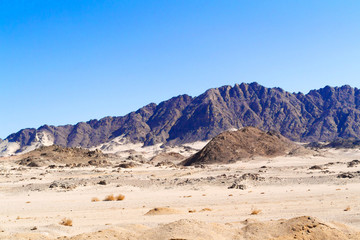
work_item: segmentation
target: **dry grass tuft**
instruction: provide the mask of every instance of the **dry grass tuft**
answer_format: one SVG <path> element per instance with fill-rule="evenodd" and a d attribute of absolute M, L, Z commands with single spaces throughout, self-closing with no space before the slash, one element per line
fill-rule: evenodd
<path fill-rule="evenodd" d="M 212 211 L 212 209 L 208 208 L 203 208 L 200 212 L 208 211 Z"/>
<path fill-rule="evenodd" d="M 115 201 L 116 199 L 114 195 L 113 194 L 106 196 L 106 198 L 102 201 Z"/>
<path fill-rule="evenodd" d="M 351 210 L 350 206 L 349 206 L 345 208 L 344 211 L 350 211 Z"/>
<path fill-rule="evenodd" d="M 72 226 L 73 222 L 72 220 L 68 218 L 66 218 L 62 219 L 62 221 L 60 223 L 61 225 L 66 226 Z"/>
<path fill-rule="evenodd" d="M 117 201 L 121 201 L 125 199 L 125 196 L 121 194 L 119 194 L 116 198 Z"/>
<path fill-rule="evenodd" d="M 93 197 L 91 200 L 91 202 L 96 202 L 100 201 L 100 199 L 96 197 Z"/>
<path fill-rule="evenodd" d="M 263 211 L 259 209 L 253 209 L 251 213 L 251 215 L 257 215 L 261 212 Z"/>
<path fill-rule="evenodd" d="M 16 220 L 29 219 L 31 219 L 31 217 L 23 217 L 17 216 Z"/>
<path fill-rule="evenodd" d="M 194 210 L 188 210 L 189 213 L 195 213 L 196 212 L 195 208 Z"/>
<path fill-rule="evenodd" d="M 32 202 L 28 201 L 26 203 L 28 204 Z"/>

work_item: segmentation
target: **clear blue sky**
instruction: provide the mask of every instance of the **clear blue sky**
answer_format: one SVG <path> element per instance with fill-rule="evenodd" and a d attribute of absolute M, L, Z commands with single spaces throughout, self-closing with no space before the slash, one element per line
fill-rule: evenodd
<path fill-rule="evenodd" d="M 0 133 L 1 138 L 26 127 L 38 127 L 44 124 L 59 125 L 109 116 L 123 115 L 151 102 L 158 103 L 173 96 L 186 93 L 195 97 L 209 88 L 255 81 L 267 87 L 277 86 L 291 92 L 305 92 L 328 85 L 335 86 L 349 84 L 354 87 L 360 87 L 360 1 L 350 0 L 327 1 L 307 0 L 264 1 L 248 0 L 182 0 L 146 1 L 128 0 L 116 1 L 105 0 L 97 1 L 63 0 L 59 1 L 43 0 L 0 0 L 0 100 L 1 104 Z"/>

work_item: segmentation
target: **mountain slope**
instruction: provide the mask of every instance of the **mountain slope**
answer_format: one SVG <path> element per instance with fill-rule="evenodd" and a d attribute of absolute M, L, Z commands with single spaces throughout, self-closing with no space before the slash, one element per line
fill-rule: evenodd
<path fill-rule="evenodd" d="M 31 146 L 56 144 L 62 146 L 72 147 L 79 146 L 88 148 L 107 142 L 121 135 L 131 142 L 141 142 L 145 145 L 151 145 L 159 143 L 178 144 L 203 140 L 208 140 L 226 130 L 248 126 L 253 126 L 265 131 L 272 130 L 279 132 L 287 138 L 297 141 L 325 141 L 348 137 L 360 138 L 360 90 L 346 85 L 341 87 L 327 87 L 317 90 L 312 90 L 308 94 L 287 92 L 279 88 L 267 88 L 255 83 L 247 84 L 243 83 L 232 86 L 225 86 L 208 90 L 194 99 L 186 94 L 172 98 L 157 105 L 152 103 L 136 111 L 121 117 L 106 117 L 99 120 L 92 120 L 74 125 L 52 126 L 45 125 L 37 129 L 24 129 L 7 137 L 0 145 L 1 152 L 10 144 L 18 146 L 16 151 L 21 151 Z"/>

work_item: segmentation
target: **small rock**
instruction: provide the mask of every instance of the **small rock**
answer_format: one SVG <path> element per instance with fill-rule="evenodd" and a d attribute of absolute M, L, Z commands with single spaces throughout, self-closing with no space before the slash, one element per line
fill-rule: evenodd
<path fill-rule="evenodd" d="M 247 188 L 244 184 L 240 184 L 234 183 L 229 187 L 227 188 L 230 189 L 236 189 L 245 190 Z"/>
<path fill-rule="evenodd" d="M 260 175 L 258 174 L 248 173 L 243 174 L 240 178 L 240 180 L 245 180 L 260 181 L 264 181 L 265 179 L 264 177 L 260 177 Z"/>
<path fill-rule="evenodd" d="M 102 180 L 97 183 L 100 185 L 107 185 L 107 182 L 104 180 Z"/>
<path fill-rule="evenodd" d="M 355 167 L 355 166 L 360 164 L 360 161 L 358 160 L 354 160 L 350 162 L 346 165 L 349 167 Z"/>
<path fill-rule="evenodd" d="M 313 170 L 322 170 L 322 167 L 317 165 L 313 165 L 315 166 L 312 166 L 308 169 Z"/>
<path fill-rule="evenodd" d="M 355 177 L 354 174 L 347 172 L 349 173 L 342 173 L 337 176 L 337 178 L 349 178 L 350 179 Z"/>
<path fill-rule="evenodd" d="M 33 162 L 31 162 L 26 166 L 31 167 L 39 167 L 41 166 L 37 163 L 32 161 Z"/>
<path fill-rule="evenodd" d="M 133 168 L 137 166 L 138 165 L 132 162 L 129 163 L 124 163 L 120 164 L 117 166 L 115 167 L 124 168 Z"/>
<path fill-rule="evenodd" d="M 58 187 L 58 183 L 54 182 L 50 184 L 49 188 L 54 188 Z"/>

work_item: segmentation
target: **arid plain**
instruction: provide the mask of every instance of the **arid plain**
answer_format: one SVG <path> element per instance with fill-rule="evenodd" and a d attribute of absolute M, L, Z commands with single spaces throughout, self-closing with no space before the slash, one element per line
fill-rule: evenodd
<path fill-rule="evenodd" d="M 1 180 L 0 189 L 0 239 L 295 239 L 360 239 L 360 163 L 360 151 L 356 149 L 316 149 L 297 154 L 271 158 L 265 157 L 253 157 L 230 164 L 216 165 L 203 165 L 186 167 L 178 165 L 182 160 L 200 150 L 207 142 L 197 143 L 175 148 L 161 148 L 157 146 L 142 148 L 135 145 L 120 148 L 103 146 L 103 149 L 113 153 L 104 155 L 97 151 L 89 151 L 87 156 L 96 155 L 99 160 L 88 163 L 89 158 L 77 158 L 71 149 L 41 148 L 37 154 L 43 157 L 37 157 L 31 152 L 26 155 L 13 156 L 1 158 L 0 167 Z M 56 150 L 65 158 L 52 161 L 42 159 Z"/>

